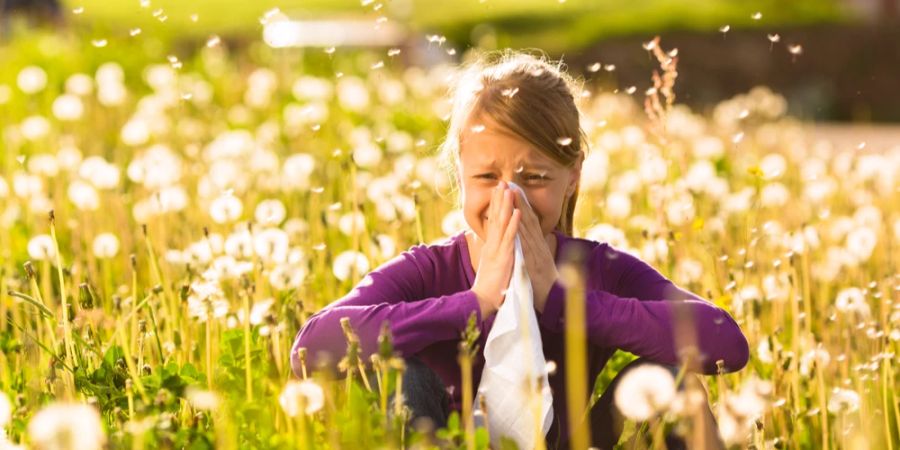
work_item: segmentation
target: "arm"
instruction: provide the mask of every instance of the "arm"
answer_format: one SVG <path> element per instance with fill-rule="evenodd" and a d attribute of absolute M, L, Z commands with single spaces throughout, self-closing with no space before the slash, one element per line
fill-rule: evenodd
<path fill-rule="evenodd" d="M 646 263 L 631 255 L 600 245 L 596 251 L 603 260 L 588 266 L 604 272 L 600 275 L 611 289 L 607 290 L 588 290 L 586 297 L 586 316 L 588 340 L 596 346 L 619 348 L 662 364 L 679 365 L 678 351 L 675 347 L 675 322 L 687 316 L 686 329 L 695 334 L 695 343 L 700 353 L 701 371 L 706 374 L 716 374 L 716 360 L 723 360 L 727 372 L 740 370 L 750 357 L 748 344 L 738 325 L 726 311 L 695 295 L 679 288 Z M 541 325 L 550 330 L 562 331 L 564 324 L 565 289 L 557 280 L 551 288 L 544 311 L 539 319 Z"/>
<path fill-rule="evenodd" d="M 301 374 L 297 350 L 304 346 L 308 351 L 307 369 L 313 369 L 326 357 L 330 367 L 334 368 L 346 352 L 347 343 L 340 324 L 341 317 L 349 317 L 351 327 L 360 338 L 360 352 L 364 362 L 368 363 L 370 355 L 377 352 L 378 345 L 377 341 L 382 322 L 388 321 L 393 339 L 394 348 L 404 356 L 413 355 L 434 342 L 459 338 L 466 325 L 471 312 L 475 311 L 480 324 L 481 320 L 480 308 L 475 294 L 468 290 L 444 296 L 420 299 L 421 292 L 425 292 L 422 275 L 415 260 L 414 250 L 402 253 L 367 275 L 344 297 L 326 306 L 307 320 L 296 335 L 291 352 L 291 364 L 295 374 Z"/>

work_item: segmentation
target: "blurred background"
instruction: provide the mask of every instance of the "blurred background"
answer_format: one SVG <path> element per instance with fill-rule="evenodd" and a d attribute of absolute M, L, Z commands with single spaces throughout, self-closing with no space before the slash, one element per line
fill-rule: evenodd
<path fill-rule="evenodd" d="M 417 0 L 363 1 L 333 0 L 237 1 L 115 0 L 0 0 L 0 36 L 9 44 L 30 23 L 104 40 L 140 32 L 145 52 L 152 53 L 172 45 L 184 51 L 200 47 L 214 34 L 233 49 L 249 49 L 261 42 L 263 16 L 275 8 L 300 26 L 290 32 L 321 36 L 323 29 L 348 38 L 340 47 L 367 45 L 403 48 L 403 63 L 420 65 L 458 59 L 467 48 L 538 48 L 563 61 L 584 77 L 610 86 L 646 88 L 650 83 L 649 74 L 655 63 L 648 52 L 634 51 L 658 33 L 667 48 L 679 48 L 680 65 L 676 91 L 681 102 L 701 111 L 717 102 L 762 84 L 787 97 L 790 114 L 805 120 L 866 123 L 900 121 L 900 91 L 895 88 L 900 76 L 900 0 L 759 0 L 736 2 L 729 0 L 639 0 L 624 2 L 605 0 L 476 0 L 437 2 Z M 327 46 L 327 39 L 290 41 L 285 46 Z M 389 36 L 375 43 L 370 39 Z M 325 20 L 324 28 L 313 27 Z"/>

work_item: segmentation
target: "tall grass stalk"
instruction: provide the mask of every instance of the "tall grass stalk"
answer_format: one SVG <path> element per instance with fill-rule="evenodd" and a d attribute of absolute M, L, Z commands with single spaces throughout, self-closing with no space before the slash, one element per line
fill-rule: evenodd
<path fill-rule="evenodd" d="M 565 335 L 566 387 L 570 440 L 572 448 L 582 449 L 590 447 L 589 411 L 583 416 L 588 396 L 587 385 L 586 313 L 586 296 L 584 276 L 580 268 L 581 255 L 572 255 L 570 259 L 559 268 L 560 277 L 566 288 L 565 319 Z"/>
<path fill-rule="evenodd" d="M 63 270 L 63 262 L 57 236 L 55 224 L 55 217 L 52 209 L 49 214 L 51 237 L 54 243 L 58 279 L 62 310 L 62 321 L 64 338 L 65 356 L 66 365 L 74 370 L 74 345 L 72 339 L 72 334 L 71 325 L 69 319 L 69 311 L 65 281 Z M 74 373 L 67 372 L 63 375 L 66 383 L 66 397 L 72 398 L 75 396 Z"/>

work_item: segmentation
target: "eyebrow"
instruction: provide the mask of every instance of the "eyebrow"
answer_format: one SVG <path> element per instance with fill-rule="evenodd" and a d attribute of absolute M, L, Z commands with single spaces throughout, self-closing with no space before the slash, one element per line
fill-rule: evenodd
<path fill-rule="evenodd" d="M 549 171 L 553 168 L 541 163 L 531 163 L 527 162 L 522 164 L 525 170 L 540 170 Z M 494 161 L 486 162 L 477 163 L 474 167 L 478 170 L 485 170 L 492 169 Z"/>

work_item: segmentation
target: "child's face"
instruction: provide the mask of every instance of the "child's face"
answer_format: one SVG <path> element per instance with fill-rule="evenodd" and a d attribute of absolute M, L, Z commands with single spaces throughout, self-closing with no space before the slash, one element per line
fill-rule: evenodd
<path fill-rule="evenodd" d="M 561 216 L 564 199 L 574 192 L 580 173 L 583 154 L 572 168 L 566 168 L 525 141 L 502 128 L 488 116 L 482 115 L 468 120 L 462 131 L 460 139 L 460 169 L 457 175 L 461 190 L 465 220 L 469 226 L 482 240 L 486 239 L 487 213 L 490 205 L 491 191 L 499 180 L 512 181 L 521 187 L 541 225 L 542 234 L 551 234 Z"/>

